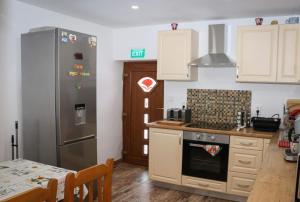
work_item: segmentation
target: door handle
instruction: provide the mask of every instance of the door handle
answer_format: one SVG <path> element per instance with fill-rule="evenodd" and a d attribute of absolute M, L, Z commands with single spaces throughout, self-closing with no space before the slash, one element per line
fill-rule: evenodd
<path fill-rule="evenodd" d="M 94 135 L 91 135 L 79 138 L 71 140 L 64 141 L 63 143 L 66 144 L 74 143 L 85 140 L 94 138 L 97 137 L 93 134 Z"/>
<path fill-rule="evenodd" d="M 237 184 L 238 187 L 245 188 L 249 188 L 250 186 L 251 185 L 247 185 Z"/>
<path fill-rule="evenodd" d="M 188 145 L 192 147 L 197 147 L 202 148 L 203 146 L 204 145 L 191 143 Z"/>
<path fill-rule="evenodd" d="M 244 146 L 252 146 L 254 144 L 251 142 L 246 142 L 240 141 L 240 144 Z"/>
<path fill-rule="evenodd" d="M 243 164 L 250 164 L 251 162 L 252 161 L 247 161 L 239 160 L 237 161 Z"/>
<path fill-rule="evenodd" d="M 198 186 L 205 187 L 209 187 L 209 184 L 206 184 L 198 183 Z"/>
<path fill-rule="evenodd" d="M 182 139 L 182 134 L 180 134 L 179 137 L 179 145 L 181 145 Z"/>

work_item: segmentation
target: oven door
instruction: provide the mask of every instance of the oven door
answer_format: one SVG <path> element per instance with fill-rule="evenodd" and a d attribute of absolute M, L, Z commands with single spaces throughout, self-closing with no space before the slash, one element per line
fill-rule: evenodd
<path fill-rule="evenodd" d="M 229 149 L 229 144 L 213 143 L 204 142 L 200 141 L 184 140 L 183 143 L 183 153 L 182 170 L 182 174 L 184 175 L 203 178 L 214 180 L 222 181 L 226 182 L 227 180 L 228 163 Z M 219 146 L 219 152 L 214 155 L 208 152 L 206 148 L 208 148 L 212 145 Z"/>

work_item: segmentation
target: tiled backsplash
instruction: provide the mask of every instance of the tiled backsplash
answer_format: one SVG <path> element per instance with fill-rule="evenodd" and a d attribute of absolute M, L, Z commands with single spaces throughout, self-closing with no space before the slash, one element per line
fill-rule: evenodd
<path fill-rule="evenodd" d="M 192 122 L 196 122 L 203 121 L 213 123 L 217 122 L 226 123 L 236 123 L 236 119 L 238 111 L 244 111 L 249 115 L 251 111 L 251 91 L 239 90 L 225 90 L 203 89 L 187 89 L 187 107 L 192 110 Z"/>

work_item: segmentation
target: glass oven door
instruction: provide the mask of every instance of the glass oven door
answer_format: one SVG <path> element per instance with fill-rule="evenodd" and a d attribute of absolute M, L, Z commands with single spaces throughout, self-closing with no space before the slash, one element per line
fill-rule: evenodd
<path fill-rule="evenodd" d="M 223 181 L 227 181 L 228 162 L 229 150 L 229 144 L 213 143 L 199 141 L 187 140 L 183 140 L 183 153 L 182 170 L 182 174 L 184 175 L 203 178 L 214 180 Z M 215 148 L 217 148 L 217 152 L 216 153 Z M 211 148 L 214 148 L 212 151 Z"/>

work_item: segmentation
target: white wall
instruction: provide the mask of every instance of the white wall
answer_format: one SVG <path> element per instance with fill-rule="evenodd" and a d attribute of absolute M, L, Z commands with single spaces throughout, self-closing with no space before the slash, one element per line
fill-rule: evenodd
<path fill-rule="evenodd" d="M 21 118 L 21 86 L 20 73 L 21 69 L 20 34 L 27 32 L 31 27 L 52 26 L 61 27 L 89 34 L 96 35 L 98 39 L 97 72 L 97 98 L 98 154 L 98 161 L 102 162 L 108 157 L 121 158 L 122 140 L 121 120 L 122 104 L 122 67 L 120 62 L 113 61 L 112 54 L 112 29 L 85 21 L 32 6 L 13 0 L 0 0 L 0 91 L 0 161 L 10 159 L 11 152 L 10 147 L 10 135 L 14 133 L 14 121 L 19 120 L 22 127 Z"/>
<path fill-rule="evenodd" d="M 186 92 L 188 88 L 226 89 L 244 89 L 252 91 L 252 113 L 255 114 L 256 106 L 260 106 L 262 115 L 269 116 L 277 113 L 282 114 L 283 103 L 289 98 L 300 98 L 300 85 L 266 84 L 236 83 L 235 80 L 235 68 L 211 68 L 200 68 L 197 82 L 187 82 L 165 81 L 164 108 L 174 107 L 178 107 L 186 102 Z M 115 60 L 130 60 L 130 48 L 145 48 L 146 50 L 145 60 L 153 60 L 157 58 L 157 31 L 162 30 L 170 30 L 170 24 L 165 24 L 163 25 L 147 26 L 130 28 L 114 29 L 114 51 L 113 55 Z M 204 21 L 185 23 L 179 23 L 178 29 L 191 28 L 199 32 L 199 57 L 208 53 L 208 25 L 222 23 L 226 24 L 228 29 L 227 52 L 231 57 L 235 59 L 236 51 L 236 30 L 239 25 L 254 25 L 254 18 L 248 18 L 246 19 L 236 19 L 220 20 Z M 273 19 L 277 19 L 282 25 L 287 17 L 282 16 L 280 17 L 272 17 L 264 18 L 264 23 L 269 24 Z"/>

